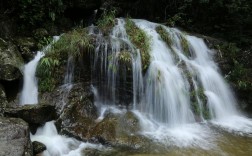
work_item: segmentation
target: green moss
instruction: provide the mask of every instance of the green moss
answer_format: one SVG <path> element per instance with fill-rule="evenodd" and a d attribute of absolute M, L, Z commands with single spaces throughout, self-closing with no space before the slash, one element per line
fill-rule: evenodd
<path fill-rule="evenodd" d="M 125 27 L 130 40 L 136 47 L 137 48 L 140 50 L 140 54 L 141 54 L 143 70 L 146 70 L 148 67 L 150 63 L 150 54 L 149 56 L 150 48 L 150 39 L 145 32 L 137 27 L 134 23 L 134 22 L 128 19 L 126 19 L 126 23 Z"/>
<path fill-rule="evenodd" d="M 188 42 L 185 37 L 186 36 L 181 35 L 180 38 L 181 36 L 181 43 L 182 49 L 185 55 L 188 57 L 190 56 L 190 51 Z"/>
<path fill-rule="evenodd" d="M 160 25 L 156 27 L 156 30 L 158 34 L 159 34 L 163 41 L 165 41 L 165 42 L 170 48 L 172 45 L 172 40 L 170 34 L 163 28 L 164 27 Z"/>
<path fill-rule="evenodd" d="M 204 89 L 202 88 L 198 88 L 197 90 L 193 90 L 190 95 L 193 112 L 197 115 L 200 116 L 201 112 L 202 111 L 202 116 L 203 114 L 204 119 L 210 119 L 210 114 L 209 110 L 207 106 L 207 98 L 205 94 L 204 93 Z M 202 104 L 202 110 L 199 107 L 199 104 L 197 100 L 197 95 L 200 100 L 201 100 Z"/>

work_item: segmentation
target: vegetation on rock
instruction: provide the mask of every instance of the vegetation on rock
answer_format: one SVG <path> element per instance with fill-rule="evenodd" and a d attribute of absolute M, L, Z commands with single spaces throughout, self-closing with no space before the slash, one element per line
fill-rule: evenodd
<path fill-rule="evenodd" d="M 126 23 L 125 27 L 130 40 L 136 47 L 136 48 L 140 50 L 141 57 L 142 61 L 142 65 L 144 71 L 145 70 L 148 68 L 150 61 L 150 37 L 142 30 L 137 27 L 134 22 L 129 19 L 126 19 Z"/>
<path fill-rule="evenodd" d="M 159 34 L 163 41 L 165 41 L 166 44 L 170 47 L 171 47 L 173 43 L 172 42 L 171 35 L 167 32 L 163 26 L 160 25 L 156 27 L 156 30 L 158 34 Z"/>
<path fill-rule="evenodd" d="M 44 92 L 45 91 L 51 91 L 55 88 L 57 84 L 60 84 L 61 77 L 59 76 L 63 75 L 64 66 L 66 63 L 69 55 L 74 57 L 75 59 L 79 58 L 83 58 L 84 55 L 86 55 L 93 50 L 92 40 L 90 36 L 87 34 L 86 29 L 76 29 L 74 30 L 62 35 L 58 41 L 52 44 L 50 48 L 45 52 L 45 56 L 41 59 L 37 68 L 37 75 L 39 78 L 39 85 L 40 91 Z"/>
<path fill-rule="evenodd" d="M 109 29 L 110 30 L 114 27 L 115 23 L 115 16 L 116 12 L 114 9 L 109 11 L 105 10 L 101 16 L 98 20 L 97 22 L 97 26 L 103 31 L 103 33 L 107 34 L 109 33 Z"/>

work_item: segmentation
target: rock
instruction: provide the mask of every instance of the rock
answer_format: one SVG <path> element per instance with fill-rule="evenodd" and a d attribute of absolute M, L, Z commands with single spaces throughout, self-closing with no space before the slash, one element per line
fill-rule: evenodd
<path fill-rule="evenodd" d="M 3 116 L 3 113 L 5 109 L 8 102 L 7 101 L 6 94 L 3 86 L 0 84 L 0 116 Z"/>
<path fill-rule="evenodd" d="M 15 42 L 22 56 L 26 62 L 28 62 L 34 58 L 35 52 L 36 51 L 37 51 L 36 41 L 33 38 L 29 37 L 20 37 L 15 39 Z"/>
<path fill-rule="evenodd" d="M 48 121 L 55 120 L 57 117 L 56 113 L 55 106 L 50 105 L 46 104 L 37 104 L 33 105 L 28 105 L 20 106 L 13 108 L 6 108 L 4 115 L 8 117 L 12 117 L 21 118 L 30 124 L 39 124 L 39 125 L 43 124 Z"/>
<path fill-rule="evenodd" d="M 29 136 L 29 128 L 27 123 L 21 119 L 13 118 L 8 118 L 0 117 L 0 155 L 3 156 L 33 156 L 32 148 L 31 143 Z"/>
<path fill-rule="evenodd" d="M 65 106 L 63 105 L 58 105 L 58 109 L 61 109 L 61 114 L 60 118 L 56 123 L 56 125 L 60 125 L 61 129 L 60 133 L 66 134 L 74 137 L 78 139 L 85 140 L 85 137 L 89 131 L 89 130 L 94 124 L 97 117 L 97 111 L 95 106 L 93 102 L 93 94 L 89 85 L 90 84 L 75 84 L 67 96 L 67 99 L 63 99 L 67 102 Z"/>
<path fill-rule="evenodd" d="M 88 137 L 92 138 L 97 137 L 103 138 L 106 142 L 114 147 L 122 147 L 120 146 L 136 149 L 134 148 L 139 148 L 143 146 L 148 139 L 138 134 L 140 130 L 140 126 L 139 121 L 136 116 L 132 112 L 128 111 L 127 112 L 120 114 L 114 114 L 108 113 L 102 121 L 98 123 L 90 130 L 89 135 Z"/>
<path fill-rule="evenodd" d="M 21 77 L 22 73 L 21 75 L 20 67 L 24 64 L 23 59 L 17 49 L 15 45 L 0 38 L 0 80 L 5 80 L 10 81 L 15 80 Z"/>
<path fill-rule="evenodd" d="M 44 151 L 45 149 L 46 151 L 46 146 L 42 143 L 37 141 L 33 141 L 32 143 L 33 149 L 33 154 L 35 155 L 40 153 Z"/>

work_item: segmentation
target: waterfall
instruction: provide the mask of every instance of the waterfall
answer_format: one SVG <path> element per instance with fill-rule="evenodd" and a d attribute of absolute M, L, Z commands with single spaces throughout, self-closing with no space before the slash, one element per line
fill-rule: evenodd
<path fill-rule="evenodd" d="M 165 26 L 143 20 L 133 20 L 137 26 L 145 32 L 151 39 L 150 64 L 144 80 L 144 94 L 138 108 L 134 111 L 140 119 L 145 132 L 154 136 L 154 138 L 164 138 L 164 133 L 171 133 L 172 128 L 183 132 L 183 136 L 174 134 L 177 140 L 188 137 L 189 133 L 191 137 L 197 133 L 201 133 L 203 138 L 209 136 L 208 130 L 204 129 L 197 131 L 193 128 L 188 128 L 188 124 L 194 125 L 199 121 L 205 121 L 210 119 L 212 123 L 229 131 L 234 131 L 248 133 L 252 133 L 252 121 L 241 114 L 236 107 L 237 103 L 234 95 L 228 85 L 219 72 L 218 66 L 213 60 L 214 51 L 208 48 L 203 39 L 186 34 L 174 28 L 169 28 Z M 157 32 L 156 28 L 161 26 L 169 36 L 170 42 L 168 45 L 163 39 L 161 35 Z M 200 138 L 193 138 L 196 140 Z M 183 139 L 180 143 L 184 141 Z"/>
<path fill-rule="evenodd" d="M 39 51 L 32 61 L 31 61 L 27 64 L 24 67 L 24 74 L 23 87 L 20 98 L 20 103 L 21 105 L 28 104 L 37 104 L 38 102 L 38 93 L 37 80 L 35 76 L 36 68 L 39 61 L 44 55 L 44 53 Z"/>

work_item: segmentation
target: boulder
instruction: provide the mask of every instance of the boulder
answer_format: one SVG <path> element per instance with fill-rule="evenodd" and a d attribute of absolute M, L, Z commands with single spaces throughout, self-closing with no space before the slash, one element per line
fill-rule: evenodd
<path fill-rule="evenodd" d="M 21 119 L 15 118 L 8 118 L 0 117 L 0 155 L 5 156 L 33 156 L 32 148 L 30 139 L 29 134 L 29 128 L 27 123 Z"/>
<path fill-rule="evenodd" d="M 21 77 L 22 73 L 21 75 L 20 67 L 24 64 L 23 59 L 20 54 L 15 45 L 0 38 L 0 80 L 4 80 L 9 81 L 15 80 Z"/>
<path fill-rule="evenodd" d="M 61 130 L 60 133 L 66 134 L 70 136 L 72 136 L 78 139 L 85 140 L 90 128 L 93 126 L 97 117 L 97 111 L 96 107 L 93 102 L 93 94 L 89 85 L 81 84 L 75 84 L 71 90 L 69 92 L 67 96 L 67 99 L 63 99 L 67 102 L 65 105 L 61 105 L 58 109 L 61 109 L 61 114 L 60 118 L 56 123 L 56 125 L 59 125 Z"/>
<path fill-rule="evenodd" d="M 37 141 L 33 141 L 32 143 L 33 149 L 33 154 L 36 155 L 43 152 L 45 149 L 46 151 L 46 146 L 42 143 Z"/>
<path fill-rule="evenodd" d="M 19 106 L 12 108 L 6 108 L 4 115 L 8 117 L 22 118 L 24 120 L 28 123 L 31 124 L 36 124 L 40 125 L 43 124 L 48 121 L 55 120 L 57 117 L 56 113 L 55 106 L 50 105 L 46 104 L 36 104 L 34 105 L 29 105 Z"/>

